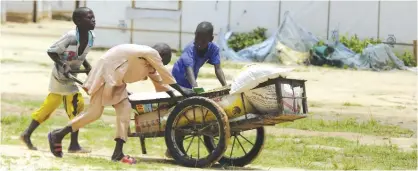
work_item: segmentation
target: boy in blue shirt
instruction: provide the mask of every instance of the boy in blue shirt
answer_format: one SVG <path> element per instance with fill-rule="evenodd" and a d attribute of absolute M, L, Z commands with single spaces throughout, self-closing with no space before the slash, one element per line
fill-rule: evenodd
<path fill-rule="evenodd" d="M 219 48 L 212 42 L 214 38 L 213 33 L 213 25 L 209 22 L 201 22 L 196 28 L 194 41 L 185 47 L 182 54 L 179 59 L 174 65 L 172 71 L 172 75 L 176 80 L 177 84 L 182 87 L 190 89 L 198 87 L 196 80 L 200 69 L 206 62 L 214 66 L 215 72 L 218 79 L 222 86 L 226 86 L 225 77 L 220 65 L 221 64 L 220 59 Z M 171 155 L 168 150 L 166 150 L 165 156 L 171 159 Z"/>
<path fill-rule="evenodd" d="M 222 86 L 226 85 L 225 77 L 220 65 L 220 59 L 219 48 L 212 42 L 214 38 L 213 33 L 213 25 L 209 22 L 201 22 L 196 28 L 194 41 L 185 47 L 182 54 L 179 59 L 174 65 L 172 70 L 172 74 L 175 79 L 180 86 L 191 89 L 198 86 L 196 81 L 200 68 L 207 62 L 214 66 L 215 71 L 216 75 Z"/>

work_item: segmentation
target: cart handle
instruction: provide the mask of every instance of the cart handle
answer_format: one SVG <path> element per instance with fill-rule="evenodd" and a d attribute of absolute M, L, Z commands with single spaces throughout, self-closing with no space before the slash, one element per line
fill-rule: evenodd
<path fill-rule="evenodd" d="M 88 73 L 91 71 L 89 70 L 70 70 L 70 73 Z"/>
<path fill-rule="evenodd" d="M 83 82 L 76 77 L 71 74 L 68 74 L 68 77 L 74 81 L 81 85 L 83 85 Z"/>

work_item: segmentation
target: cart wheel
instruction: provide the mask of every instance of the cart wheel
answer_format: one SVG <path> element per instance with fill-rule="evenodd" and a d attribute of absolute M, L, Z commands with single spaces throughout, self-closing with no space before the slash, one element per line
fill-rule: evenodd
<path fill-rule="evenodd" d="M 165 131 L 165 140 L 168 150 L 175 161 L 184 166 L 189 167 L 209 167 L 220 159 L 223 155 L 227 148 L 227 142 L 229 141 L 230 133 L 228 118 L 223 109 L 220 108 L 213 100 L 202 97 L 192 97 L 179 102 L 170 114 L 167 119 Z M 215 141 L 216 147 L 209 152 L 204 144 L 203 136 L 214 136 L 219 137 L 219 141 Z M 182 140 L 179 141 L 180 136 Z"/>
<path fill-rule="evenodd" d="M 232 133 L 231 137 L 232 145 L 231 149 L 228 148 L 223 157 L 219 161 L 220 164 L 225 165 L 235 166 L 242 167 L 250 163 L 260 154 L 264 144 L 265 138 L 265 132 L 264 127 L 255 128 L 256 133 L 255 137 L 249 132 L 254 131 L 254 129 L 242 132 Z M 205 136 L 204 139 L 206 147 L 210 150 L 214 149 L 217 146 L 212 142 L 215 138 L 216 141 L 217 137 L 213 138 L 211 137 Z"/>

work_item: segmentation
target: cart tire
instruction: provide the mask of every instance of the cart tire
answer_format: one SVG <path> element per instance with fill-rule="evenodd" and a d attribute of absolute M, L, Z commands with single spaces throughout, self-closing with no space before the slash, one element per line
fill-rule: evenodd
<path fill-rule="evenodd" d="M 218 106 L 216 102 L 210 99 L 203 97 L 196 97 L 191 97 L 179 102 L 173 110 L 169 115 L 167 119 L 165 131 L 165 139 L 166 145 L 173 159 L 178 163 L 184 166 L 189 167 L 195 167 L 200 168 L 209 167 L 220 160 L 227 148 L 227 143 L 230 137 L 230 129 L 227 115 L 226 114 L 223 109 Z M 212 112 L 216 118 L 216 121 L 220 129 L 219 134 L 220 136 L 218 145 L 214 149 L 209 152 L 209 155 L 200 159 L 195 159 L 188 156 L 184 153 L 184 149 L 183 144 L 176 140 L 175 139 L 181 138 L 173 136 L 174 131 L 172 129 L 177 116 L 181 114 L 182 110 L 193 105 L 197 105 L 202 106 L 206 108 Z"/>
<path fill-rule="evenodd" d="M 265 140 L 265 131 L 264 127 L 259 127 L 257 128 L 256 129 L 257 133 L 256 134 L 256 139 L 254 145 L 249 152 L 248 151 L 246 155 L 240 157 L 232 158 L 229 157 L 224 155 L 218 162 L 222 165 L 227 165 L 232 166 L 243 167 L 246 165 L 250 164 L 254 159 L 256 159 L 261 152 L 262 151 Z M 212 138 L 205 135 L 204 139 L 206 147 L 210 150 L 214 149 L 214 145 L 212 142 Z"/>

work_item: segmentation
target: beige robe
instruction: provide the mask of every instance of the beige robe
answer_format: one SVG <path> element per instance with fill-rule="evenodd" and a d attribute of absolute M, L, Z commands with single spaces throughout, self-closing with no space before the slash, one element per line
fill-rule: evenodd
<path fill-rule="evenodd" d="M 175 84 L 176 82 L 174 78 L 168 70 L 164 66 L 161 58 L 158 52 L 154 49 L 148 46 L 132 44 L 122 44 L 114 47 L 109 50 L 100 58 L 91 71 L 87 79 L 83 85 L 83 87 L 92 97 L 103 85 L 104 87 L 102 95 L 101 105 L 105 106 L 114 105 L 127 98 L 128 96 L 126 88 L 126 83 L 131 83 L 147 79 L 149 76 L 152 81 L 157 91 L 168 91 L 170 87 L 166 84 Z"/>

